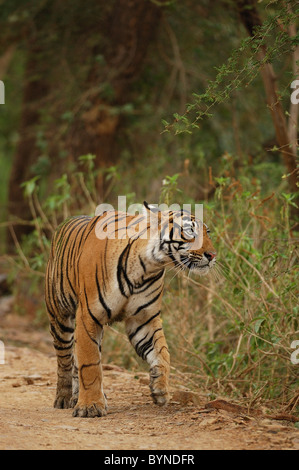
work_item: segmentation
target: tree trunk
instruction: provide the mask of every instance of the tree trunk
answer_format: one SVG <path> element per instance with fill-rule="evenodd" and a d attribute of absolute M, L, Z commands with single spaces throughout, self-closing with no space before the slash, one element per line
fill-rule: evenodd
<path fill-rule="evenodd" d="M 161 8 L 149 0 L 115 0 L 112 9 L 112 13 L 105 25 L 101 24 L 101 29 L 98 35 L 98 44 L 95 48 L 95 56 L 99 54 L 105 56 L 105 64 L 100 64 L 93 59 L 92 64 L 85 86 L 85 91 L 74 104 L 75 118 L 65 139 L 64 147 L 72 160 L 76 161 L 79 156 L 89 153 L 95 154 L 97 168 L 114 164 L 117 159 L 117 138 L 122 119 L 121 113 L 114 112 L 129 100 L 129 95 L 132 83 L 138 79 L 149 46 L 153 39 L 161 16 Z M 44 108 L 42 101 L 45 97 L 49 97 L 55 86 L 49 78 L 49 70 L 46 57 L 55 52 L 45 48 L 51 47 L 51 42 L 44 39 L 49 27 L 46 22 L 53 12 L 46 4 L 35 22 L 33 38 L 27 41 L 27 60 L 20 131 L 20 139 L 13 162 L 9 185 L 9 195 L 8 210 L 11 217 L 30 220 L 31 216 L 20 185 L 31 177 L 30 169 L 40 153 L 36 145 L 36 132 L 40 119 L 39 110 Z M 54 148 L 57 143 L 54 138 L 48 137 L 49 142 L 48 154 L 52 160 L 52 172 L 55 167 L 57 153 Z M 14 229 L 18 240 L 30 230 L 30 226 L 19 225 L 15 223 Z M 60 115 L 52 116 L 54 124 L 47 135 L 52 137 L 58 130 Z M 112 99 L 104 98 L 103 85 L 108 85 L 112 91 Z M 87 24 L 79 24 L 82 35 L 86 33 Z M 63 100 L 58 106 L 60 114 L 63 107 Z M 93 27 L 97 26 L 99 20 L 95 17 Z M 84 108 L 87 101 L 91 103 L 88 109 Z M 98 189 L 100 194 L 102 184 L 99 180 Z M 41 35 L 42 41 L 36 40 Z M 94 29 L 91 34 L 95 37 Z M 69 86 L 66 80 L 65 87 Z"/>
<path fill-rule="evenodd" d="M 107 83 L 112 89 L 112 100 L 101 98 L 101 93 L 97 91 L 88 98 L 93 103 L 89 109 L 78 116 L 71 130 L 68 146 L 72 157 L 75 161 L 81 154 L 92 153 L 97 157 L 95 161 L 97 168 L 112 165 L 116 162 L 118 154 L 118 135 L 122 121 L 122 114 L 116 110 L 129 101 L 130 92 L 132 85 L 138 78 L 149 46 L 153 41 L 161 16 L 161 8 L 147 0 L 117 0 L 107 24 L 107 29 L 105 33 L 109 39 L 109 45 L 104 54 L 105 58 L 105 67 L 95 66 L 90 72 L 86 89 L 96 89 L 100 75 L 102 83 Z M 103 194 L 101 175 L 98 182 L 98 192 Z"/>
<path fill-rule="evenodd" d="M 35 42 L 30 44 L 30 49 L 26 66 L 21 121 L 19 131 L 20 137 L 14 157 L 9 181 L 8 200 L 8 212 L 11 219 L 16 221 L 13 227 L 16 237 L 20 241 L 21 236 L 28 233 L 32 230 L 30 225 L 17 224 L 17 219 L 30 221 L 32 218 L 29 208 L 28 203 L 24 198 L 23 193 L 22 183 L 32 177 L 31 170 L 31 166 L 36 160 L 39 154 L 39 150 L 36 146 L 36 126 L 39 121 L 39 117 L 40 103 L 47 93 L 48 89 L 46 78 L 42 73 L 41 65 L 38 58 L 41 52 Z M 8 231 L 8 244 L 10 248 L 14 243 Z"/>
<path fill-rule="evenodd" d="M 283 160 L 287 172 L 290 192 L 294 193 L 298 193 L 297 181 L 298 183 L 298 172 L 296 158 L 296 149 L 292 144 L 292 140 L 289 134 L 288 126 L 285 115 L 278 93 L 276 77 L 271 63 L 263 63 L 261 66 L 261 75 L 263 80 L 268 106 L 270 110 L 274 126 L 277 141 Z M 257 0 L 238 0 L 237 3 L 241 20 L 246 28 L 251 37 L 253 36 L 255 28 L 262 25 L 262 22 L 257 9 Z M 258 55 L 258 59 L 262 62 L 266 56 L 267 50 L 265 45 L 261 45 Z M 297 196 L 296 201 L 298 208 L 292 207 L 291 213 L 294 220 L 299 217 L 299 199 Z"/>
<path fill-rule="evenodd" d="M 298 189 L 296 184 L 298 180 L 297 175 L 296 153 L 294 151 L 292 147 L 284 111 L 278 96 L 276 78 L 272 65 L 268 63 L 261 66 L 261 71 L 267 99 L 267 103 L 271 113 L 273 122 L 275 129 L 276 138 L 280 149 L 287 172 L 290 176 L 288 177 L 291 192 L 296 193 Z M 266 53 L 266 47 L 262 46 L 261 50 L 258 54 L 258 58 L 262 61 L 265 57 Z"/>
<path fill-rule="evenodd" d="M 298 103 L 291 102 L 290 106 L 289 115 L 288 131 L 289 133 L 292 152 L 297 153 L 297 145 L 298 125 L 299 111 L 299 107 Z M 295 79 L 299 77 L 299 45 L 297 45 L 293 53 L 292 60 L 293 75 Z M 289 34 L 291 38 L 295 38 L 297 34 L 296 25 L 294 23 L 289 26 Z M 293 13 L 291 7 L 288 3 L 288 9 L 289 13 Z"/>

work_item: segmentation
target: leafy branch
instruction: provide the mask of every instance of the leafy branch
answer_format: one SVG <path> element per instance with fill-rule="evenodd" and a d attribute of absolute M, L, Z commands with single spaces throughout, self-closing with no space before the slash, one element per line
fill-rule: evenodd
<path fill-rule="evenodd" d="M 272 61 L 278 57 L 293 50 L 298 43 L 298 36 L 291 38 L 287 32 L 287 26 L 297 19 L 298 9 L 294 13 L 284 9 L 277 14 L 262 25 L 256 28 L 253 36 L 244 38 L 241 42 L 240 47 L 234 50 L 226 63 L 216 69 L 217 73 L 215 80 L 209 82 L 206 90 L 202 93 L 193 93 L 194 102 L 187 104 L 185 113 L 181 115 L 177 113 L 174 114 L 174 121 L 171 123 L 165 120 L 162 121 L 165 133 L 171 131 L 175 134 L 186 133 L 192 134 L 192 130 L 199 127 L 199 122 L 205 117 L 212 117 L 211 111 L 214 106 L 222 103 L 229 99 L 234 92 L 248 87 L 258 74 L 261 66 Z M 257 59 L 257 54 L 265 45 L 267 40 L 271 38 L 275 30 L 275 38 L 272 40 L 273 44 L 267 47 L 265 55 L 262 60 Z M 280 26 L 280 30 L 276 31 L 278 23 Z"/>

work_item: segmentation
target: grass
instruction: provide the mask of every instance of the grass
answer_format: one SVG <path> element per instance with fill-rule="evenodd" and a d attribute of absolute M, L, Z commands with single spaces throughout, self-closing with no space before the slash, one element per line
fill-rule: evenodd
<path fill-rule="evenodd" d="M 292 342 L 299 339 L 298 318 L 298 287 L 299 283 L 298 256 L 298 234 L 291 231 L 289 217 L 290 199 L 283 196 L 282 190 L 264 195 L 246 180 L 227 177 L 216 180 L 215 198 L 204 204 L 204 217 L 210 227 L 213 243 L 217 250 L 217 265 L 212 275 L 201 278 L 191 273 L 170 271 L 167 275 L 162 314 L 164 328 L 171 355 L 173 373 L 183 375 L 186 385 L 195 390 L 201 389 L 210 397 L 222 395 L 244 402 L 251 407 L 262 403 L 274 408 L 295 413 L 299 403 L 298 378 L 299 366 L 291 362 Z M 22 295 L 27 295 L 25 286 L 30 285 L 38 302 L 37 314 L 40 321 L 47 323 L 42 294 L 44 270 L 49 248 L 49 234 L 62 216 L 74 214 L 72 193 L 75 182 L 64 176 L 55 183 L 53 193 L 41 203 L 38 197 L 38 179 L 25 184 L 25 189 L 33 215 L 34 232 L 21 244 L 17 245 L 18 256 L 9 259 L 11 266 L 11 276 L 22 273 L 21 281 L 13 285 L 20 304 Z M 107 328 L 103 349 L 103 360 L 137 370 L 145 366 L 136 355 L 125 335 L 123 325 L 117 324 Z M 94 208 L 93 198 L 95 173 L 89 157 L 89 170 L 87 179 L 83 179 L 82 172 L 76 180 L 76 213 L 92 213 Z M 178 182 L 177 178 L 169 179 L 168 192 L 163 187 L 163 198 L 175 197 Z"/>
<path fill-rule="evenodd" d="M 266 400 L 274 405 L 294 409 L 298 400 L 298 366 L 291 363 L 291 344 L 298 336 L 298 238 L 292 238 L 288 229 L 288 208 L 284 205 L 281 219 L 273 217 L 281 205 L 280 199 L 276 197 L 262 199 L 243 191 L 220 200 L 221 211 L 214 211 L 214 243 L 218 252 L 218 267 L 209 279 L 183 275 L 166 295 L 165 302 L 168 318 L 167 327 L 172 357 L 180 363 L 180 367 L 195 383 L 199 383 L 209 391 L 232 395 L 253 404 L 260 400 Z M 178 311 L 173 312 L 170 305 L 179 305 Z M 226 216 L 227 214 L 238 214 L 238 218 Z"/>

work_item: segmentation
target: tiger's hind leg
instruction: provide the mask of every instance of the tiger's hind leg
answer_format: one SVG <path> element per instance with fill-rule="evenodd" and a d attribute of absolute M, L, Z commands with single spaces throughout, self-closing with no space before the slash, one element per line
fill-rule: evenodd
<path fill-rule="evenodd" d="M 56 397 L 54 403 L 54 407 L 60 409 L 72 407 L 72 386 L 73 364 L 73 342 L 74 332 L 73 321 L 70 316 L 57 318 L 50 314 L 49 313 L 51 325 L 50 327 L 57 359 L 57 384 Z"/>
<path fill-rule="evenodd" d="M 107 405 L 105 396 L 103 392 L 102 379 L 101 350 L 101 343 L 103 332 L 103 327 L 91 313 L 87 304 L 85 311 L 80 304 L 78 308 L 76 320 L 76 330 L 75 334 L 76 342 L 76 355 L 78 363 L 79 387 L 79 394 L 78 401 L 74 409 L 73 417 L 100 417 L 107 414 Z"/>

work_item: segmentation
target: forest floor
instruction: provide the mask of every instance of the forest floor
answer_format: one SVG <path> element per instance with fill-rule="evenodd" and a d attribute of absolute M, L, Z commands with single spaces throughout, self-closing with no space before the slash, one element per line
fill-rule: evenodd
<path fill-rule="evenodd" d="M 136 450 L 145 449 L 154 450 L 241 449 L 299 449 L 299 430 L 291 423 L 285 420 L 272 419 L 264 415 L 253 416 L 248 414 L 241 408 L 218 400 L 216 407 L 207 407 L 207 397 L 189 391 L 172 376 L 172 399 L 166 407 L 157 407 L 152 403 L 148 385 L 148 373 L 131 373 L 117 366 L 111 365 L 104 365 L 104 387 L 108 400 L 109 411 L 107 417 L 88 419 L 72 417 L 72 410 L 58 410 L 53 408 L 56 382 L 56 361 L 49 332 L 38 329 L 29 321 L 2 308 L 0 302 L 0 339 L 5 343 L 5 364 L 0 365 L 0 449 L 63 449 Z"/>

